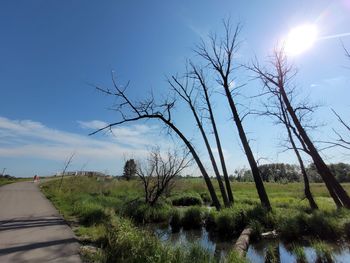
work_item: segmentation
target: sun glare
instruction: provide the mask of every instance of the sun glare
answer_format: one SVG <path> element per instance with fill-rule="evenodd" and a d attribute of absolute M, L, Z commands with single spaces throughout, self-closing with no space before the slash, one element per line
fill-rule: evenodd
<path fill-rule="evenodd" d="M 317 39 L 318 31 L 316 26 L 312 24 L 306 24 L 299 26 L 292 29 L 285 40 L 284 44 L 284 48 L 287 55 L 294 56 L 298 55 L 311 48 Z"/>

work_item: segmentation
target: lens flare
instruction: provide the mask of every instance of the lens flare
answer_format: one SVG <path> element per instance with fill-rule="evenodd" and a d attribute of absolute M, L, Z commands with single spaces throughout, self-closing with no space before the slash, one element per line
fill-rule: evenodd
<path fill-rule="evenodd" d="M 296 27 L 290 31 L 287 37 L 284 42 L 284 49 L 287 55 L 294 56 L 298 55 L 311 48 L 314 44 L 317 39 L 318 33 L 317 27 L 315 25 L 311 24 L 306 24 Z"/>

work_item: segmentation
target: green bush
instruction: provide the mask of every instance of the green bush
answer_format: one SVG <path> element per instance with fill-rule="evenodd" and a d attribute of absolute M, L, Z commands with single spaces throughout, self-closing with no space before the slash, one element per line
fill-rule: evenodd
<path fill-rule="evenodd" d="M 78 216 L 80 222 L 85 225 L 92 225 L 101 223 L 108 218 L 102 206 L 98 204 L 90 202 L 88 199 L 87 201 L 79 202 L 76 203 L 73 209 L 74 214 Z"/>
<path fill-rule="evenodd" d="M 279 246 L 273 245 L 269 245 L 267 248 L 265 256 L 265 263 L 276 263 L 280 262 L 279 255 Z"/>
<path fill-rule="evenodd" d="M 210 193 L 204 192 L 200 194 L 201 198 L 204 203 L 209 204 L 213 201 L 212 200 L 209 194 Z"/>
<path fill-rule="evenodd" d="M 319 238 L 324 239 L 334 239 L 338 238 L 341 234 L 341 230 L 339 224 L 337 223 L 335 218 L 330 216 L 323 212 L 319 211 L 314 211 L 307 220 L 308 234 L 319 237 Z"/>
<path fill-rule="evenodd" d="M 263 227 L 262 226 L 260 222 L 255 220 L 252 220 L 249 224 L 249 226 L 252 230 L 250 237 L 253 242 L 261 239 L 261 235 Z"/>
<path fill-rule="evenodd" d="M 321 241 L 314 241 L 313 243 L 312 241 L 312 246 L 315 250 L 317 258 L 317 262 L 328 263 L 333 263 L 333 257 L 332 248 L 328 245 L 325 243 Z"/>
<path fill-rule="evenodd" d="M 181 221 L 181 223 L 185 230 L 186 229 L 191 229 L 200 228 L 203 224 L 203 215 L 202 211 L 200 207 L 191 207 L 186 210 L 183 217 Z"/>
<path fill-rule="evenodd" d="M 192 206 L 197 205 L 201 206 L 202 205 L 202 201 L 201 196 L 200 196 L 197 194 L 185 194 L 187 195 L 182 195 L 172 198 L 172 204 L 175 206 Z"/>
<path fill-rule="evenodd" d="M 350 222 L 346 222 L 344 225 L 344 232 L 347 238 L 350 239 Z"/>
<path fill-rule="evenodd" d="M 142 199 L 138 199 L 131 202 L 126 202 L 123 206 L 121 214 L 126 216 L 130 218 L 139 223 L 163 222 L 168 221 L 171 215 L 171 208 L 167 204 L 159 202 L 153 206 L 151 206 L 143 201 Z"/>
<path fill-rule="evenodd" d="M 236 235 L 239 235 L 241 232 L 246 226 L 248 221 L 246 215 L 243 210 L 229 209 L 224 209 L 218 213 L 216 217 L 216 230 L 221 237 L 226 238 L 231 238 Z"/>
<path fill-rule="evenodd" d="M 280 233 L 282 238 L 288 241 L 296 240 L 302 237 L 302 236 L 306 231 L 307 226 L 306 219 L 305 215 L 301 214 L 297 214 L 297 215 L 289 217 L 284 217 L 279 220 L 280 221 L 278 225 L 278 230 Z"/>
<path fill-rule="evenodd" d="M 132 225 L 130 221 L 120 218 L 114 218 L 110 223 L 106 225 L 107 231 L 107 243 L 105 249 L 105 262 L 109 262 L 146 263 L 164 263 L 162 262 L 173 263 L 181 262 L 188 263 L 214 263 L 215 261 L 208 251 L 204 249 L 198 244 L 194 244 L 187 247 L 171 247 L 163 244 L 153 235 L 146 231 L 141 230 Z"/>
<path fill-rule="evenodd" d="M 181 219 L 182 221 L 180 212 L 176 209 L 173 213 L 170 221 L 170 225 L 173 233 L 179 232 L 181 228 L 182 224 Z"/>
<path fill-rule="evenodd" d="M 162 262 L 166 260 L 162 247 L 159 241 L 154 236 L 150 236 L 147 232 L 136 229 L 128 220 L 118 219 L 113 222 L 107 226 L 107 240 L 108 240 L 106 248 L 106 262 Z"/>
<path fill-rule="evenodd" d="M 239 255 L 235 250 L 231 250 L 226 257 L 226 260 L 225 258 L 224 263 L 248 263 L 247 259 L 244 258 L 240 256 Z"/>
<path fill-rule="evenodd" d="M 292 244 L 292 252 L 295 256 L 297 261 L 297 263 L 305 263 L 307 262 L 306 257 L 306 255 L 303 247 L 295 244 Z"/>
<path fill-rule="evenodd" d="M 217 211 L 213 210 L 211 210 L 207 215 L 205 219 L 205 226 L 208 231 L 215 230 L 216 226 L 216 221 Z"/>
<path fill-rule="evenodd" d="M 247 210 L 246 215 L 247 218 L 251 221 L 257 221 L 263 226 L 270 229 L 275 227 L 276 222 L 275 215 L 271 212 L 261 205 L 256 205 L 252 208 Z"/>

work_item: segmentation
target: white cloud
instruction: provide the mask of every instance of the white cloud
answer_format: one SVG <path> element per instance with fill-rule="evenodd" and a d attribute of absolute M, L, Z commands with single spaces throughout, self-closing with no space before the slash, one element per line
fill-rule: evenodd
<path fill-rule="evenodd" d="M 126 155 L 143 156 L 147 153 L 148 146 L 157 143 L 161 143 L 166 144 L 166 140 L 159 135 L 158 126 L 138 125 L 133 125 L 114 128 L 113 131 L 114 136 L 89 136 L 50 128 L 39 122 L 28 120 L 12 120 L 0 116 L 0 157 L 26 157 L 61 161 L 74 151 L 79 159 L 110 160 L 114 160 L 122 157 Z M 80 126 L 85 128 L 94 129 L 99 128 L 106 125 L 101 121 L 96 120 L 87 122 L 79 122 Z"/>

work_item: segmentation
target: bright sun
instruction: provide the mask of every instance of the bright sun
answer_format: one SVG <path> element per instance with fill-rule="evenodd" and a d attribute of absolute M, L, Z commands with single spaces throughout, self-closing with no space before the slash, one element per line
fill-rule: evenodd
<path fill-rule="evenodd" d="M 312 47 L 316 40 L 317 39 L 318 31 L 316 26 L 312 24 L 305 24 L 294 28 L 290 31 L 284 43 L 284 48 L 287 55 L 289 55 L 293 56 L 298 55 Z"/>

